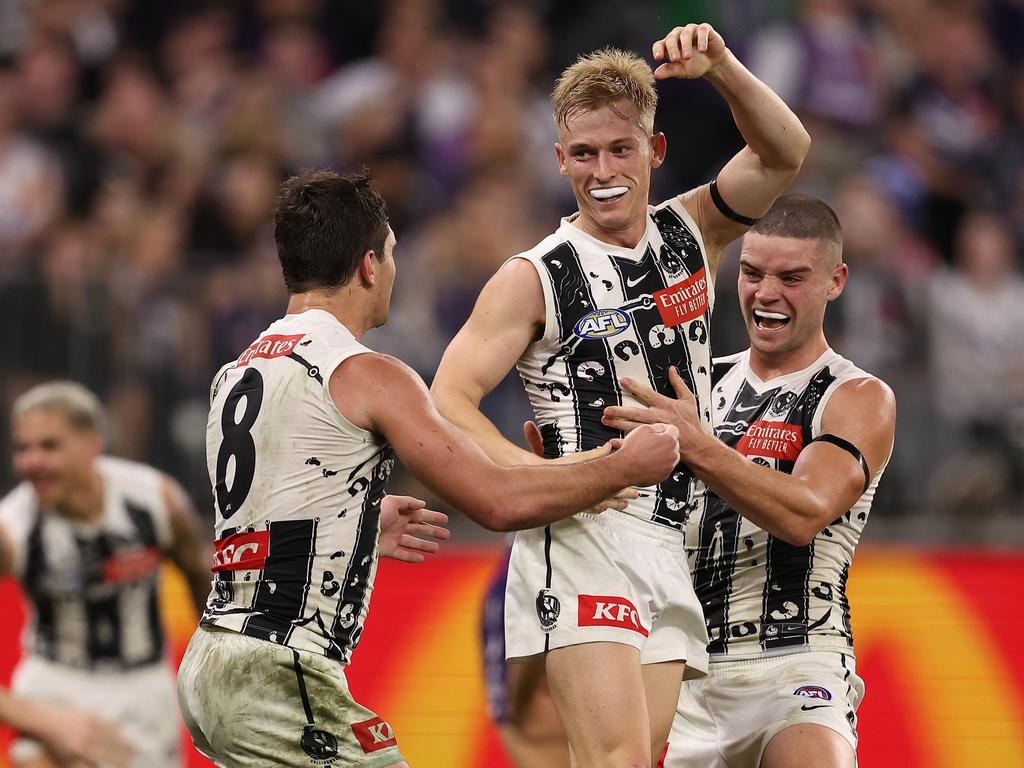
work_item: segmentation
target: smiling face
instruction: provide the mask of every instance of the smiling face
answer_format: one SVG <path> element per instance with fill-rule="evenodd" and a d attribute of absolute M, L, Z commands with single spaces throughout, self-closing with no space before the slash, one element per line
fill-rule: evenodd
<path fill-rule="evenodd" d="M 827 347 L 822 325 L 827 303 L 841 295 L 847 275 L 847 266 L 840 261 L 839 245 L 819 240 L 765 235 L 750 231 L 744 237 L 740 260 L 738 292 L 741 309 L 751 342 L 752 357 L 775 369 L 799 370 L 814 361 Z"/>
<path fill-rule="evenodd" d="M 29 482 L 42 503 L 57 508 L 89 481 L 93 466 L 102 449 L 101 437 L 94 431 L 75 427 L 66 416 L 57 409 L 45 408 L 34 408 L 16 417 L 12 426 L 14 471 L 18 477 Z"/>
<path fill-rule="evenodd" d="M 559 141 L 555 148 L 560 172 L 569 179 L 581 213 L 575 224 L 589 234 L 608 243 L 629 247 L 635 246 L 645 232 L 650 184 L 651 171 L 663 163 L 666 145 L 663 133 L 651 135 L 641 125 L 636 106 L 627 99 L 619 99 L 615 104 L 572 115 L 560 128 Z"/>

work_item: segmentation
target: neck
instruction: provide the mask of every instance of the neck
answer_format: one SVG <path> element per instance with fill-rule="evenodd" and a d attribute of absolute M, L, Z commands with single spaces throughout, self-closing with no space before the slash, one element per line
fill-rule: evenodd
<path fill-rule="evenodd" d="M 323 310 L 331 314 L 352 333 L 355 338 L 361 342 L 365 333 L 374 326 L 369 317 L 368 308 L 365 302 L 360 300 L 350 287 L 346 286 L 331 294 L 316 290 L 290 295 L 286 312 L 288 314 L 296 314 L 315 309 Z"/>
<path fill-rule="evenodd" d="M 819 332 L 818 336 L 798 348 L 779 353 L 761 352 L 751 345 L 749 362 L 751 370 L 763 381 L 769 381 L 775 378 L 805 369 L 821 356 L 829 348 L 823 332 Z"/>
<path fill-rule="evenodd" d="M 575 226 L 601 242 L 618 247 L 629 248 L 635 248 L 646 233 L 647 223 L 646 217 L 640 219 L 636 222 L 623 229 L 617 230 L 611 230 L 601 227 L 581 213 L 570 222 Z"/>
<path fill-rule="evenodd" d="M 102 515 L 103 503 L 103 479 L 95 469 L 91 469 L 83 482 L 75 484 L 74 490 L 64 499 L 55 506 L 57 512 L 67 518 L 85 522 L 89 522 L 97 519 Z"/>

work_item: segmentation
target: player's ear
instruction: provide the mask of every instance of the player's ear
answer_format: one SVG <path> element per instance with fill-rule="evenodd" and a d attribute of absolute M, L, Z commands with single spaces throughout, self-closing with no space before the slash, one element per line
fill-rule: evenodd
<path fill-rule="evenodd" d="M 838 265 L 833 269 L 827 295 L 828 301 L 832 301 L 839 297 L 843 291 L 849 272 L 847 264 L 844 262 Z"/>
<path fill-rule="evenodd" d="M 567 157 L 560 143 L 555 143 L 554 147 L 559 170 L 560 174 L 564 176 L 568 176 L 567 164 L 566 166 Z"/>
<path fill-rule="evenodd" d="M 657 132 L 651 136 L 651 168 L 657 168 L 664 162 L 667 152 L 667 142 L 664 132 Z"/>
<path fill-rule="evenodd" d="M 357 270 L 357 276 L 363 286 L 369 288 L 374 286 L 376 282 L 376 273 L 377 257 L 374 250 L 370 249 L 365 252 L 361 258 Z"/>

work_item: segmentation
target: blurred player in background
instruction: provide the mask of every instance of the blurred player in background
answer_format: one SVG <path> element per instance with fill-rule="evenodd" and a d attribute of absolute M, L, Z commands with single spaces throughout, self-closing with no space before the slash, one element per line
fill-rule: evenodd
<path fill-rule="evenodd" d="M 480 402 L 516 365 L 531 399 L 549 459 L 593 450 L 621 434 L 600 421 L 605 405 L 634 402 L 617 380 L 632 375 L 661 392 L 672 392 L 667 373 L 675 365 L 699 400 L 702 422 L 711 425 L 711 358 L 708 334 L 714 294 L 713 279 L 725 246 L 745 231 L 796 176 L 811 141 L 797 118 L 773 92 L 742 66 L 710 24 L 692 24 L 675 28 L 653 46 L 657 71 L 637 56 L 609 48 L 582 58 L 562 73 L 552 97 L 559 136 L 555 149 L 560 172 L 569 179 L 579 210 L 536 247 L 507 261 L 483 289 L 472 315 L 447 350 L 432 386 L 443 414 L 471 434 L 493 459 L 505 464 L 537 463 L 539 459 L 505 439 L 479 409 Z M 549 684 L 578 766 L 651 765 L 663 749 L 687 666 L 692 677 L 707 667 L 705 626 L 686 565 L 681 527 L 704 512 L 704 486 L 683 466 L 665 482 L 598 516 L 588 514 L 516 536 L 506 592 L 506 653 L 511 660 L 545 654 Z M 726 164 L 716 180 L 653 207 L 649 206 L 650 175 L 666 158 L 666 135 L 655 131 L 656 79 L 704 77 L 726 99 L 747 145 Z"/>
<path fill-rule="evenodd" d="M 652 483 L 665 478 L 679 459 L 675 428 L 654 427 L 631 434 L 616 453 L 569 467 L 546 466 L 500 467 L 436 411 L 424 384 L 412 370 L 394 358 L 372 352 L 361 341 L 366 331 L 386 323 L 396 271 L 395 243 L 384 202 L 365 176 L 311 171 L 285 181 L 275 207 L 275 237 L 289 298 L 287 313 L 214 377 L 207 433 L 208 466 L 216 500 L 216 578 L 201 622 L 178 670 L 179 698 L 187 727 L 200 750 L 230 767 L 309 766 L 311 762 L 367 767 L 404 765 L 391 725 L 352 698 L 344 673 L 364 629 L 379 556 L 382 519 L 394 499 L 383 494 L 396 454 L 418 478 L 470 518 L 492 529 L 511 530 L 560 520 L 643 478 Z M 397 510 L 413 534 L 435 537 L 433 522 L 447 519 L 417 503 Z"/>
<path fill-rule="evenodd" d="M 849 272 L 842 260 L 842 232 L 836 215 L 824 202 L 798 194 L 780 198 L 743 239 L 737 292 L 750 339 L 748 351 L 715 360 L 714 408 L 717 439 L 708 433 L 681 375 L 672 372 L 675 400 L 629 379 L 622 386 L 648 408 L 614 407 L 606 409 L 605 424 L 626 431 L 651 420 L 678 425 L 682 459 L 710 489 L 706 511 L 690 519 L 686 531 L 691 573 L 708 622 L 711 662 L 709 676 L 683 687 L 665 764 L 666 768 L 852 768 L 856 765 L 857 709 L 865 690 L 856 670 L 846 584 L 851 563 L 878 483 L 892 452 L 896 406 L 890 387 L 831 350 L 823 332 L 825 306 L 841 294 Z"/>
<path fill-rule="evenodd" d="M 51 382 L 31 388 L 14 402 L 12 417 L 14 470 L 23 482 L 0 502 L 0 576 L 14 574 L 33 609 L 22 657 L 11 681 L 13 693 L 87 711 L 117 724 L 133 750 L 135 768 L 180 767 L 178 718 L 172 674 L 166 659 L 158 589 L 160 563 L 166 556 L 185 574 L 195 605 L 202 607 L 211 578 L 194 511 L 187 496 L 175 481 L 151 467 L 102 455 L 102 406 L 92 393 L 74 382 Z M 16 741 L 10 753 L 17 768 L 44 768 L 73 764 L 46 750 L 45 744 L 25 736 Z"/>
<path fill-rule="evenodd" d="M 40 743 L 51 760 L 59 766 L 67 765 L 76 768 L 128 768 L 133 750 L 114 725 L 87 713 L 64 707 L 56 707 L 38 699 L 18 697 L 0 688 L 0 723 Z"/>

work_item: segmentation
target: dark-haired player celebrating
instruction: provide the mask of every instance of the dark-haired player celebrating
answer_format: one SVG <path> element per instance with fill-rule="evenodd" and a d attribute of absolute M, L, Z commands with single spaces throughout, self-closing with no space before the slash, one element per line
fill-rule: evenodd
<path fill-rule="evenodd" d="M 198 748 L 230 768 L 330 766 L 404 766 L 391 725 L 352 699 L 344 671 L 363 631 L 377 566 L 384 486 L 394 463 L 392 450 L 427 486 L 486 528 L 505 530 L 542 525 L 573 514 L 631 484 L 661 482 L 679 461 L 676 429 L 660 425 L 633 432 L 617 452 L 574 466 L 497 467 L 471 440 L 437 413 L 422 380 L 400 361 L 362 346 L 363 334 L 387 320 L 396 271 L 395 242 L 384 203 L 366 177 L 312 171 L 285 181 L 275 206 L 275 237 L 289 298 L 287 312 L 214 377 L 207 433 L 207 460 L 216 500 L 216 578 L 202 619 L 179 670 L 178 689 L 183 718 Z M 445 519 L 409 499 L 409 533 L 431 536 L 433 523 Z"/>
<path fill-rule="evenodd" d="M 706 617 L 711 662 L 709 676 L 683 687 L 665 768 L 854 768 L 857 742 L 856 713 L 864 685 L 856 673 L 846 579 L 877 485 L 894 446 L 895 401 L 889 387 L 831 350 L 823 333 L 825 306 L 841 294 L 849 271 L 842 261 L 842 235 L 838 219 L 826 204 L 808 196 L 786 195 L 743 237 L 738 284 L 740 304 L 751 342 L 748 351 L 714 361 L 715 440 L 697 414 L 694 399 L 677 372 L 670 373 L 676 400 L 629 379 L 622 386 L 648 408 L 611 407 L 605 410 L 605 424 L 627 431 L 651 420 L 678 426 L 682 460 L 711 490 L 706 512 L 690 519 L 685 536 L 694 584 Z"/>

